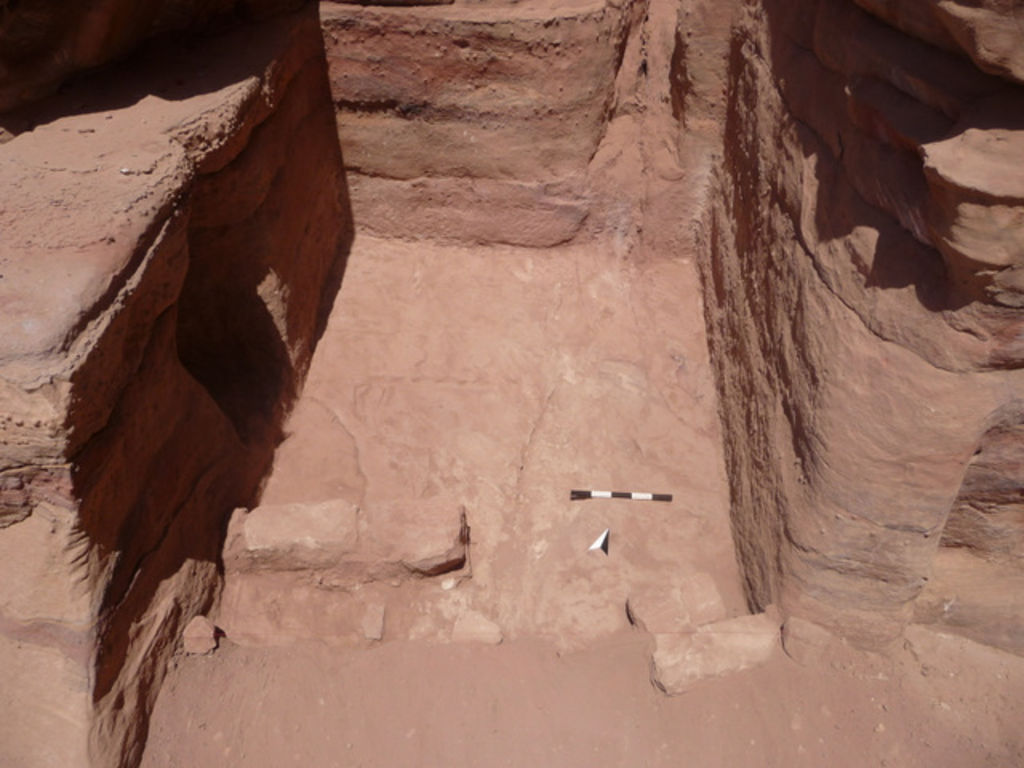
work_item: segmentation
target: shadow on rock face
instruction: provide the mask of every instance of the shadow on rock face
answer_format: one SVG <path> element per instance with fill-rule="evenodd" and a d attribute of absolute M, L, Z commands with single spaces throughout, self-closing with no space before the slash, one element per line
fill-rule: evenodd
<path fill-rule="evenodd" d="M 102 263 L 116 264 L 116 272 L 97 276 L 105 287 L 96 306 L 83 306 L 66 345 L 86 351 L 71 362 L 64 427 L 71 480 L 66 503 L 76 511 L 71 549 L 54 557 L 69 561 L 67 578 L 87 599 L 94 624 L 83 632 L 84 674 L 91 680 L 92 730 L 88 752 L 102 764 L 134 765 L 144 745 L 149 711 L 185 623 L 211 607 L 220 585 L 222 544 L 231 510 L 253 505 L 341 283 L 354 229 L 315 5 L 300 13 L 195 41 L 162 40 L 135 58 L 69 85 L 63 92 L 14 116 L 33 135 L 17 136 L 6 147 L 35 146 L 47 139 L 82 143 L 85 171 L 43 166 L 41 180 L 61 184 L 63 213 L 112 218 L 109 230 L 120 234 L 102 241 Z M 71 185 L 110 185 L 115 212 L 88 209 L 95 196 L 76 193 Z M 120 217 L 141 223 L 142 239 L 121 238 Z M 71 234 L 54 235 L 62 248 Z M 137 154 L 139 165 L 121 165 Z"/>
<path fill-rule="evenodd" d="M 1016 370 L 1024 360 L 1020 312 L 1010 307 L 1014 274 L 1004 274 L 999 302 L 983 290 L 1000 258 L 1012 262 L 1007 228 L 994 226 L 999 217 L 1016 215 L 1019 176 L 1000 173 L 1013 150 L 1012 120 L 995 121 L 984 108 L 996 94 L 1024 105 L 1021 87 L 978 70 L 971 62 L 918 40 L 861 10 L 852 0 L 789 2 L 765 1 L 734 26 L 727 63 L 726 106 L 720 192 L 706 229 L 710 254 L 703 264 L 710 344 L 717 371 L 732 497 L 733 532 L 751 603 L 758 608 L 775 600 L 786 614 L 814 620 L 865 647 L 882 648 L 900 635 L 929 576 L 941 532 L 969 458 L 993 413 L 1015 395 Z M 986 516 L 990 527 L 1013 516 Z M 1003 210 L 991 202 L 1001 194 Z"/>
<path fill-rule="evenodd" d="M 29 2 L 10 0 L 0 5 L 0 111 L 6 111 L 45 96 L 79 73 L 123 57 L 142 43 L 152 44 L 153 36 L 176 32 L 191 38 L 209 35 L 299 8 L 303 0 L 157 0 L 145 3 L 117 0 L 101 3 L 78 2 L 74 0 L 33 0 Z M 244 65 L 234 73 L 221 69 L 222 85 L 232 82 L 231 75 L 244 71 Z M 123 93 L 114 83 L 110 83 L 113 99 Z M 247 52 L 239 49 L 238 56 L 245 61 Z"/>

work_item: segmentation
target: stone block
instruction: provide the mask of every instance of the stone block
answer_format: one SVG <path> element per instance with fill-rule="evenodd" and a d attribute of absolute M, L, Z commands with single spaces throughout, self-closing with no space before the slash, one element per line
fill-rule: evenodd
<path fill-rule="evenodd" d="M 499 626 L 478 612 L 474 611 L 467 611 L 456 619 L 452 631 L 452 641 L 458 643 L 479 643 L 493 645 L 500 644 L 504 638 Z"/>
<path fill-rule="evenodd" d="M 212 653 L 218 646 L 218 629 L 208 617 L 199 615 L 192 618 L 186 626 L 182 634 L 183 652 L 188 655 L 206 655 Z"/>
<path fill-rule="evenodd" d="M 384 563 L 396 563 L 416 575 L 433 576 L 462 567 L 468 555 L 469 531 L 464 508 L 446 498 L 375 504 L 366 512 L 363 527 L 365 532 L 364 557 Z"/>
<path fill-rule="evenodd" d="M 634 588 L 627 601 L 627 612 L 631 622 L 643 630 L 655 634 L 682 633 L 725 618 L 726 608 L 713 578 L 708 573 L 695 573 L 678 578 L 667 577 L 665 581 Z"/>
<path fill-rule="evenodd" d="M 358 507 L 343 500 L 331 500 L 307 505 L 298 503 L 260 506 L 250 511 L 244 509 L 236 510 L 230 524 L 224 559 L 230 568 L 240 570 L 251 569 L 292 570 L 326 567 L 335 564 L 355 551 L 358 540 Z"/>
<path fill-rule="evenodd" d="M 677 695 L 685 692 L 701 681 L 724 676 L 745 670 L 769 660 L 779 647 L 779 621 L 777 612 L 771 610 L 764 613 L 731 619 L 703 626 L 689 633 L 656 634 L 651 664 L 651 677 L 655 686 L 669 695 Z"/>
<path fill-rule="evenodd" d="M 383 639 L 385 628 L 386 610 L 384 605 L 379 603 L 374 603 L 367 606 L 360 624 L 363 635 L 366 639 L 376 641 Z"/>

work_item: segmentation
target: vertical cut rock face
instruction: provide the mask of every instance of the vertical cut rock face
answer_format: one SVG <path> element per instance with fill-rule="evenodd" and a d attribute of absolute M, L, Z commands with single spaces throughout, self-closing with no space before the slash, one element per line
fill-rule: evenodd
<path fill-rule="evenodd" d="M 1016 53 L 1024 49 L 1024 34 L 1008 6 L 945 3 L 926 13 L 915 4 L 838 0 L 769 1 L 748 6 L 729 43 L 723 152 L 711 204 L 701 229 L 708 324 L 720 391 L 732 490 L 734 535 L 752 606 L 780 601 L 785 612 L 823 624 L 866 646 L 880 646 L 899 635 L 932 571 L 947 517 L 959 496 L 950 543 L 988 541 L 973 550 L 982 558 L 1016 546 L 1020 517 L 1007 503 L 1005 473 L 976 462 L 961 490 L 967 464 L 980 445 L 986 457 L 1010 455 L 1002 435 L 1024 392 L 1024 319 L 1019 271 L 1024 263 L 1024 196 L 1019 169 L 1024 158 L 1024 96 Z"/>
<path fill-rule="evenodd" d="M 115 59 L 158 33 L 278 12 L 292 0 L 74 3 L 7 3 L 0 11 L 0 112 L 0 165 L 0 704 L 0 763 L 7 765 L 133 765 L 139 758 L 150 708 L 182 628 L 214 602 L 228 513 L 254 499 L 337 288 L 352 228 L 338 139 L 346 146 L 366 228 L 392 236 L 547 247 L 576 238 L 603 203 L 586 181 L 615 115 L 645 110 L 624 87 L 649 76 L 647 54 L 662 50 L 639 31 L 644 14 L 663 18 L 665 3 L 580 1 L 554 12 L 542 2 L 389 9 L 322 4 L 323 39 L 314 9 L 181 46 L 155 42 L 145 56 L 80 81 L 47 102 L 35 101 L 75 73 Z M 656 127 L 657 145 L 679 126 L 681 154 L 708 155 L 693 166 L 714 167 L 698 225 L 709 333 L 719 389 L 731 486 L 733 531 L 751 609 L 779 604 L 784 614 L 824 625 L 865 646 L 884 646 L 915 616 L 1020 653 L 1019 604 L 999 597 L 1020 593 L 1024 328 L 1024 28 L 1017 4 L 987 0 L 923 4 L 900 0 L 753 0 L 743 5 L 683 0 L 669 73 L 673 91 L 640 124 Z M 451 506 L 453 532 L 435 553 L 352 542 L 362 511 L 306 505 L 267 525 L 265 508 L 237 519 L 235 564 L 256 581 L 282 561 L 327 569 L 340 586 L 364 575 L 371 554 L 388 577 L 402 569 L 431 574 L 466 561 L 466 519 Z M 643 243 L 662 243 L 681 185 L 702 186 L 667 166 L 650 170 Z M 297 522 L 335 537 L 329 548 L 278 546 Z M 363 641 L 381 639 L 384 608 L 370 605 L 359 628 Z M 499 637 L 493 625 L 472 616 L 457 629 L 462 638 Z"/>
<path fill-rule="evenodd" d="M 19 114 L 17 124 L 28 128 L 0 147 L 0 483 L 0 758 L 3 765 L 134 765 L 142 751 L 148 714 L 169 658 L 188 619 L 208 609 L 215 596 L 223 532 L 231 509 L 250 503 L 280 435 L 280 421 L 305 371 L 340 278 L 351 225 L 315 8 L 181 47 L 159 43 L 120 69 L 107 71 Z"/>
<path fill-rule="evenodd" d="M 512 4 L 459 4 L 408 8 L 361 7 L 328 1 L 320 5 L 341 143 L 345 150 L 357 219 L 368 232 L 394 237 L 425 237 L 448 242 L 497 242 L 544 248 L 570 240 L 582 227 L 589 211 L 583 176 L 605 132 L 615 99 L 615 85 L 630 30 L 641 20 L 645 3 L 620 4 L 589 0 L 554 10 L 543 0 Z"/>

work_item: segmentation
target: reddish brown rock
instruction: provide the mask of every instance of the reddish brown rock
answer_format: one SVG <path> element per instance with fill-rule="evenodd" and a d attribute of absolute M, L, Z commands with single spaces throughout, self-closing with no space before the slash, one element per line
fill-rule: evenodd
<path fill-rule="evenodd" d="M 426 236 L 441 242 L 501 243 L 536 248 L 552 247 L 571 240 L 584 230 L 592 202 L 573 184 L 532 183 L 481 178 L 430 178 L 405 181 L 365 175 L 353 175 L 351 183 L 355 216 L 360 217 L 365 231 L 373 235 L 414 239 Z"/>
<path fill-rule="evenodd" d="M 351 174 L 355 215 L 372 234 L 462 242 L 496 242 L 547 248 L 571 239 L 579 232 L 592 204 L 583 178 L 616 106 L 616 82 L 625 41 L 640 19 L 640 7 L 596 1 L 555 8 L 533 0 L 527 3 L 492 6 L 461 4 L 394 9 L 322 2 L 321 11 L 340 138 Z"/>
<path fill-rule="evenodd" d="M 971 548 L 952 548 L 942 547 L 933 562 L 929 582 L 915 604 L 915 621 L 970 638 L 976 641 L 1024 656 L 1024 570 L 1016 560 L 986 558 Z"/>
<path fill-rule="evenodd" d="M 943 532 L 942 542 L 943 546 L 968 548 L 981 557 L 991 560 L 1011 560 L 1024 557 L 1024 424 L 1019 413 L 1011 412 L 1006 419 L 990 428 L 983 436 L 966 470 L 960 490 Z"/>
<path fill-rule="evenodd" d="M 1003 6 L 774 0 L 748 5 L 727 42 L 732 4 L 686 3 L 673 28 L 671 5 L 587 3 L 555 12 L 541 4 L 399 9 L 323 7 L 339 126 L 332 124 L 317 32 L 311 18 L 231 39 L 224 66 L 193 50 L 179 66 L 139 67 L 124 89 L 68 108 L 40 105 L 13 118 L 1 168 L 8 192 L 0 214 L 15 257 L 3 252 L 2 395 L 10 413 L 0 425 L 0 572 L 5 584 L 0 640 L 14 661 L 0 741 L 24 764 L 42 732 L 72 722 L 39 759 L 74 765 L 90 738 L 94 754 L 131 761 L 167 655 L 187 618 L 212 607 L 224 514 L 249 505 L 322 328 L 346 225 L 335 136 L 350 144 L 359 215 L 370 233 L 543 248 L 602 231 L 608 238 L 537 256 L 527 249 L 430 249 L 369 238 L 363 291 L 339 326 L 333 361 L 276 459 L 283 475 L 301 479 L 300 501 L 275 477 L 262 504 L 232 523 L 223 611 L 250 639 L 376 642 L 388 636 L 498 642 L 506 631 L 547 633 L 566 645 L 617 631 L 630 616 L 656 634 L 655 676 L 668 691 L 745 666 L 776 647 L 779 621 L 746 618 L 718 624 L 717 586 L 636 577 L 635 562 L 679 576 L 681 554 L 707 568 L 725 554 L 717 449 L 695 460 L 684 443 L 715 444 L 712 397 L 687 369 L 705 365 L 702 339 L 678 336 L 688 204 L 697 212 L 706 306 L 726 438 L 735 540 L 751 606 L 781 603 L 793 656 L 815 656 L 833 632 L 872 648 L 896 639 L 912 616 L 1019 652 L 1016 557 L 1020 539 L 1012 411 L 1023 381 L 1021 240 L 1019 39 Z M 596 472 L 616 483 L 684 484 L 692 511 L 615 519 L 623 557 L 573 559 L 594 533 L 558 489 Z M 455 503 L 421 503 L 455 487 L 481 521 L 480 586 L 421 579 L 467 564 L 467 523 Z M 95 58 L 70 56 L 67 70 L 43 64 L 16 98 L 30 98 L 69 71 L 113 56 L 142 32 L 128 23 Z M 142 118 L 155 123 L 143 141 L 132 138 Z M 322 419 L 327 425 L 312 438 L 299 428 Z M 739 601 L 733 582 L 722 579 L 730 607 Z M 203 83 L 178 81 L 203 70 Z"/>
<path fill-rule="evenodd" d="M 767 662 L 779 647 L 779 624 L 777 611 L 770 610 L 760 614 L 740 617 L 705 625 L 691 632 L 654 635 L 655 645 L 651 659 L 651 681 L 658 689 L 671 696 L 682 694 L 702 681 L 740 672 Z"/>
<path fill-rule="evenodd" d="M 374 640 L 378 641 L 383 639 L 385 630 L 386 610 L 385 606 L 381 604 L 373 604 L 367 607 L 360 624 L 364 637 L 369 640 Z"/>
<path fill-rule="evenodd" d="M 331 74 L 332 92 L 339 109 L 339 134 L 349 168 L 364 174 L 400 179 L 440 176 L 497 178 L 536 181 L 562 177 L 585 169 L 601 138 L 614 95 L 617 47 L 621 45 L 631 19 L 625 10 L 599 0 L 554 12 L 540 2 L 488 8 L 469 5 L 407 9 L 362 8 L 324 2 L 321 10 Z"/>
<path fill-rule="evenodd" d="M 704 572 L 686 575 L 673 576 L 663 581 L 635 589 L 627 601 L 626 610 L 631 623 L 650 634 L 667 634 L 691 631 L 697 627 L 726 618 L 727 611 L 713 578 Z"/>
<path fill-rule="evenodd" d="M 1024 99 L 1015 88 L 862 12 L 849 2 L 766 3 L 764 12 L 754 11 L 735 29 L 728 87 L 724 156 L 713 211 L 702 229 L 709 256 L 703 263 L 713 357 L 716 361 L 733 497 L 734 536 L 753 604 L 780 603 L 784 614 L 818 622 L 859 644 L 878 647 L 899 635 L 927 578 L 965 467 L 989 426 L 1019 389 L 1020 343 L 1021 315 L 1015 310 L 1016 196 L 1007 159 L 1019 150 L 1015 111 Z M 1001 100 L 998 112 L 987 108 L 989 98 Z"/>
<path fill-rule="evenodd" d="M 837 655 L 848 647 L 843 641 L 819 625 L 796 616 L 787 618 L 781 629 L 781 640 L 783 649 L 788 657 L 802 665 L 814 665 Z"/>
<path fill-rule="evenodd" d="M 452 641 L 458 643 L 480 643 L 490 645 L 496 645 L 502 643 L 503 635 L 499 626 L 478 612 L 471 611 L 457 617 L 452 630 Z"/>
<path fill-rule="evenodd" d="M 122 0 L 91 4 L 57 0 L 49 3 L 11 4 L 0 19 L 0 112 L 50 93 L 66 78 L 83 69 L 89 69 L 124 56 L 146 39 L 162 33 L 187 29 L 196 30 L 230 23 L 235 14 L 251 19 L 262 18 L 298 8 L 304 0 L 162 0 L 140 4 Z"/>
<path fill-rule="evenodd" d="M 230 509 L 250 501 L 280 433 L 280 418 L 301 380 L 340 272 L 348 230 L 342 175 L 316 15 L 312 10 L 191 46 L 157 45 L 128 66 L 85 81 L 22 114 L 32 127 L 0 147 L 0 225 L 5 235 L 0 251 L 0 400 L 5 416 L 0 425 L 0 579 L 9 586 L 0 605 L 0 634 L 13 651 L 2 655 L 3 670 L 34 669 L 34 685 L 3 689 L 3 762 L 15 765 L 132 765 L 139 757 L 151 705 L 185 622 L 210 608 L 218 585 L 221 530 Z M 42 687 L 54 691 L 37 705 L 26 700 Z"/>
<path fill-rule="evenodd" d="M 382 639 L 388 598 L 384 584 L 396 587 L 410 581 L 463 569 L 468 564 L 470 535 L 464 510 L 450 499 L 440 498 L 377 504 L 366 511 L 344 500 L 259 506 L 251 511 L 237 509 L 230 522 L 224 556 L 226 582 L 218 621 L 232 638 L 242 643 L 275 644 L 302 638 L 314 638 L 343 643 Z"/>
<path fill-rule="evenodd" d="M 1019 4 L 1000 0 L 952 0 L 940 3 L 919 3 L 908 0 L 887 1 L 877 0 L 855 0 L 858 4 L 913 36 L 945 49 L 969 55 L 979 69 L 1024 83 L 1024 53 L 1021 48 L 1021 38 L 1024 21 L 1024 13 Z"/>
<path fill-rule="evenodd" d="M 191 655 L 207 655 L 218 648 L 218 629 L 208 617 L 199 615 L 192 618 L 186 626 L 182 634 L 182 644 L 184 653 Z"/>
<path fill-rule="evenodd" d="M 972 299 L 1018 308 L 1024 307 L 1024 281 L 1020 280 L 1024 266 L 1024 183 L 1016 170 L 1024 160 L 1024 96 L 1023 92 L 1015 95 L 1006 94 L 976 105 L 955 125 L 947 138 L 929 143 L 923 147 L 925 173 L 930 189 L 928 221 L 931 238 L 944 257 L 953 278 L 961 283 L 960 292 Z"/>
<path fill-rule="evenodd" d="M 363 510 L 343 500 L 261 506 L 251 510 L 237 510 L 230 521 L 224 561 L 229 572 L 272 571 L 317 571 L 335 586 L 347 578 L 354 583 L 371 580 L 384 580 L 407 575 L 432 576 L 463 567 L 468 555 L 469 531 L 464 510 L 448 498 L 415 500 L 374 506 L 371 510 Z"/>
<path fill-rule="evenodd" d="M 356 551 L 359 534 L 358 508 L 344 501 L 338 500 L 311 504 L 268 505 L 249 510 L 236 510 L 229 524 L 224 556 L 226 567 L 233 569 L 286 570 L 307 569 L 330 566 Z"/>

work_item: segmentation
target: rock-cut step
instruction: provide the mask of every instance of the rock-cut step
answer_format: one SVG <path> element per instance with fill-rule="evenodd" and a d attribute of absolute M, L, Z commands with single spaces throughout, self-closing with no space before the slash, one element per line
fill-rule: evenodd
<path fill-rule="evenodd" d="M 225 586 L 218 623 L 232 641 L 250 644 L 279 644 L 304 639 L 317 639 L 348 644 L 382 639 L 387 592 L 410 581 L 456 572 L 463 577 L 468 575 L 470 532 L 464 508 L 450 499 L 436 498 L 381 503 L 365 509 L 340 498 L 314 503 L 273 504 L 237 510 L 230 521 L 224 553 Z"/>

